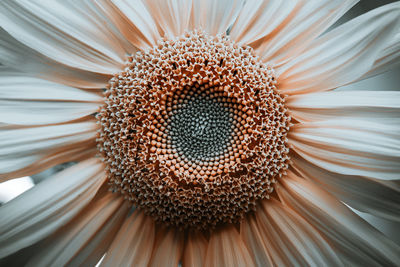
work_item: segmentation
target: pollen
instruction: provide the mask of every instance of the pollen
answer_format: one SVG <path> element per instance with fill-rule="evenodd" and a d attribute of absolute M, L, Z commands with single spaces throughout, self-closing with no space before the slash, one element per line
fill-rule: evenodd
<path fill-rule="evenodd" d="M 161 223 L 183 228 L 211 229 L 220 223 L 238 223 L 247 212 L 254 210 L 258 201 L 269 197 L 277 180 L 283 175 L 288 167 L 289 155 L 287 134 L 290 126 L 290 117 L 283 97 L 277 92 L 275 75 L 272 67 L 259 61 L 250 48 L 238 46 L 225 35 L 210 36 L 201 31 L 193 31 L 175 39 L 163 39 L 154 47 L 129 57 L 124 70 L 112 78 L 105 93 L 105 103 L 101 108 L 97 117 L 100 127 L 97 140 L 99 153 L 105 163 L 109 183 L 112 189 L 119 192 L 134 205 Z"/>

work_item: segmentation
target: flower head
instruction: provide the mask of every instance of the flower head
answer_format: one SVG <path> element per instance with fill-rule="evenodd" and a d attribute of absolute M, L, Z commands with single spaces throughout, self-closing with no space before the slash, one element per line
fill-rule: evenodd
<path fill-rule="evenodd" d="M 399 262 L 400 249 L 397 245 L 359 217 L 348 207 L 393 221 L 399 221 L 399 137 L 400 93 L 393 91 L 339 91 L 335 88 L 381 73 L 399 61 L 400 3 L 384 6 L 327 31 L 356 1 L 232 1 L 195 0 L 87 1 L 78 2 L 60 1 L 38 2 L 4 0 L 0 4 L 0 64 L 0 100 L 4 105 L 0 119 L 0 181 L 34 174 L 65 162 L 74 162 L 73 166 L 55 174 L 0 208 L 0 263 L 38 265 L 95 265 L 103 257 L 103 265 L 161 266 L 222 266 L 347 265 L 351 264 L 394 265 Z"/>

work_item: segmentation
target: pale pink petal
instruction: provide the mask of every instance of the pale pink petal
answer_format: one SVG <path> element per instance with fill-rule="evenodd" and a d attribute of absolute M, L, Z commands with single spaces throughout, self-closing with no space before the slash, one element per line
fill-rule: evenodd
<path fill-rule="evenodd" d="M 273 266 L 274 261 L 278 266 L 282 266 L 284 264 L 284 260 L 281 257 L 282 254 L 279 254 L 276 248 L 273 244 L 271 234 L 269 230 L 265 227 L 259 226 L 257 220 L 261 216 L 249 215 L 243 221 L 240 226 L 240 233 L 243 240 L 255 262 L 256 266 Z M 262 210 L 257 210 L 256 213 L 265 212 Z M 259 223 L 264 224 L 263 221 Z M 271 260 L 273 256 L 274 260 Z"/>
<path fill-rule="evenodd" d="M 363 176 L 345 175 L 329 171 L 311 163 L 297 155 L 292 157 L 292 167 L 305 178 L 312 181 L 316 184 L 328 191 L 333 195 L 350 206 L 359 210 L 365 212 L 394 221 L 400 221 L 400 189 L 394 181 L 385 181 Z"/>
<path fill-rule="evenodd" d="M 204 266 L 216 267 L 229 266 L 255 266 L 253 259 L 250 254 L 237 229 L 232 225 L 226 225 L 217 230 L 212 233 L 210 238 L 208 247 Z"/>
<path fill-rule="evenodd" d="M 184 250 L 182 264 L 183 267 L 190 267 L 188 266 L 196 267 L 200 267 L 204 266 L 204 265 L 206 254 L 208 243 L 205 236 L 200 232 L 191 231 L 188 234 Z"/>
<path fill-rule="evenodd" d="M 100 245 L 99 241 L 107 238 L 109 234 L 115 233 L 122 223 L 129 210 L 127 203 L 120 195 L 108 192 L 102 188 L 96 196 L 72 221 L 49 237 L 44 241 L 39 250 L 28 262 L 27 266 L 63 266 L 67 265 L 74 266 L 80 266 L 85 261 L 86 257 L 92 253 L 94 249 Z M 108 247 L 103 246 L 101 251 L 96 252 L 98 261 Z"/>
<path fill-rule="evenodd" d="M 32 77 L 26 77 L 22 76 L 18 73 L 8 71 L 4 72 L 0 68 L 0 122 L 9 124 L 32 125 L 38 125 L 62 123 L 78 119 L 87 116 L 96 112 L 103 101 L 100 96 L 74 88 Z"/>
<path fill-rule="evenodd" d="M 324 91 L 336 88 L 352 82 L 360 78 L 372 68 L 374 63 L 378 58 L 381 52 L 391 40 L 400 24 L 400 3 L 396 2 L 373 10 L 346 23 L 325 34 L 321 37 L 317 39 L 300 55 L 293 60 L 282 66 L 277 69 L 279 82 L 278 86 L 281 92 L 291 95 L 316 91 Z"/>
<path fill-rule="evenodd" d="M 327 192 L 310 182 L 300 178 L 289 172 L 288 176 L 281 180 L 282 186 L 277 187 L 278 194 L 283 203 L 290 207 L 300 214 L 324 235 L 341 256 L 346 263 L 369 266 L 373 265 L 382 266 L 393 266 L 400 262 L 400 247 L 398 246 L 350 210 L 342 203 Z"/>
<path fill-rule="evenodd" d="M 330 91 L 328 92 L 322 92 L 298 95 L 294 95 L 287 98 L 286 103 L 292 115 L 296 120 L 304 122 L 342 117 L 358 119 L 371 119 L 380 122 L 393 123 L 400 122 L 400 92 L 394 91 Z"/>
<path fill-rule="evenodd" d="M 227 32 L 229 28 L 234 22 L 243 6 L 245 1 L 243 0 L 217 0 L 219 1 L 211 0 L 193 0 L 193 3 L 191 19 L 191 29 L 201 29 L 212 35 L 215 35 Z"/>
<path fill-rule="evenodd" d="M 300 53 L 316 38 L 337 20 L 358 1 L 356 0 L 342 0 L 338 1 L 324 0 L 298 0 L 288 1 L 270 0 L 266 1 L 258 0 L 247 1 L 232 29 L 231 34 L 232 38 L 239 43 L 252 46 L 263 61 L 271 62 L 276 65 L 280 65 Z"/>
<path fill-rule="evenodd" d="M 34 127 L 22 127 L 8 126 L 0 127 L 0 180 L 32 175 L 40 171 L 45 167 L 50 167 L 63 162 L 72 161 L 76 161 L 89 152 L 93 154 L 90 150 L 97 148 L 95 143 L 97 124 L 92 121 L 87 122 L 80 122 L 57 125 Z"/>
<path fill-rule="evenodd" d="M 20 0 L 14 1 L 5 0 L 0 2 L 0 10 L 1 26 L 18 41 L 36 51 L 42 55 L 72 68 L 80 69 L 96 73 L 112 74 L 120 71 L 125 60 L 125 53 L 126 53 L 116 37 L 107 25 L 105 19 L 96 14 L 93 4 L 86 2 L 75 3 L 71 1 L 57 1 L 47 0 L 36 2 Z"/>
<path fill-rule="evenodd" d="M 103 165 L 94 159 L 82 162 L 59 173 L 54 176 L 47 179 L 21 195 L 0 207 L 0 250 L 0 258 L 15 252 L 25 247 L 32 245 L 55 231 L 64 225 L 69 221 L 90 202 L 99 188 L 104 182 L 106 177 L 103 172 Z"/>
<path fill-rule="evenodd" d="M 160 30 L 162 36 L 166 36 L 172 38 L 178 36 L 183 35 L 186 30 L 188 30 L 189 26 L 192 4 L 192 0 L 143 0 L 158 27 Z"/>
<path fill-rule="evenodd" d="M 147 216 L 141 211 L 136 211 L 129 216 L 121 227 L 107 252 L 105 257 L 100 266 L 147 266 L 150 260 L 154 244 L 155 234 L 155 225 L 153 219 Z"/>
<path fill-rule="evenodd" d="M 290 143 L 295 151 L 305 159 L 322 168 L 345 175 L 354 175 L 365 176 L 378 179 L 389 180 L 397 179 L 400 172 L 400 130 L 399 124 L 378 123 L 373 120 L 356 120 L 345 118 L 334 119 L 298 124 L 292 127 L 291 131 L 288 136 Z"/>
<path fill-rule="evenodd" d="M 161 37 L 156 24 L 151 14 L 142 0 L 133 1 L 119 0 L 96 0 L 96 4 L 102 11 L 113 23 L 123 35 L 132 45 L 138 49 L 145 49 L 154 46 Z"/>
<path fill-rule="evenodd" d="M 283 205 L 279 201 L 273 199 L 262 201 L 260 208 L 255 215 L 258 223 L 259 231 L 271 238 L 264 241 L 267 246 L 272 247 L 276 250 L 270 253 L 272 261 L 274 265 L 280 266 L 282 262 L 289 266 L 320 266 L 322 265 L 337 266 L 342 264 L 332 247 L 327 243 L 316 229 L 298 214 Z"/>
<path fill-rule="evenodd" d="M 150 261 L 149 266 L 156 267 L 160 266 L 171 267 L 176 267 L 180 261 L 182 256 L 184 242 L 184 238 L 183 233 L 179 229 L 171 228 L 164 229 L 159 230 L 156 234 L 155 239 L 155 243 Z"/>

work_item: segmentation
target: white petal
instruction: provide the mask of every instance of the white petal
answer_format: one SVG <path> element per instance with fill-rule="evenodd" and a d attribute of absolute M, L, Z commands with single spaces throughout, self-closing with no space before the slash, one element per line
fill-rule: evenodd
<path fill-rule="evenodd" d="M 232 24 L 233 24 L 245 2 L 244 0 L 217 0 L 219 1 L 211 0 L 193 0 L 192 14 L 191 19 L 191 29 L 201 29 L 205 31 L 211 35 L 215 35 L 227 32 Z"/>
<path fill-rule="evenodd" d="M 400 3 L 396 2 L 373 10 L 346 23 L 325 34 L 321 37 L 317 39 L 300 55 L 277 70 L 280 75 L 278 79 L 279 83 L 278 87 L 284 94 L 296 94 L 317 91 L 323 91 L 339 87 L 357 80 L 372 68 L 373 64 L 387 44 L 393 37 L 397 28 L 400 27 Z"/>
<path fill-rule="evenodd" d="M 382 73 L 391 69 L 392 69 L 400 64 L 400 34 L 399 29 L 397 33 L 388 43 L 387 43 L 384 49 L 382 49 L 374 63 L 369 72 L 365 74 L 362 78 L 366 78 Z"/>
<path fill-rule="evenodd" d="M 78 119 L 96 112 L 103 100 L 100 96 L 77 89 L 36 78 L 30 77 L 24 77 L 19 74 L 10 72 L 0 73 L 0 122 L 11 124 L 38 125 L 60 123 Z"/>
<path fill-rule="evenodd" d="M 268 61 L 273 63 L 279 65 L 303 51 L 312 41 L 322 33 L 337 20 L 358 1 L 356 0 L 344 0 L 338 1 L 322 0 L 293 0 L 287 1 L 271 0 L 267 1 L 255 0 L 249 0 L 245 5 L 233 27 L 231 33 L 232 38 L 240 44 L 246 44 L 252 46 L 264 61 Z"/>
<path fill-rule="evenodd" d="M 371 177 L 376 179 L 391 180 L 399 178 L 400 166 L 400 126 L 380 123 L 372 120 L 355 120 L 343 118 L 308 123 L 298 124 L 292 128 L 289 137 L 290 143 L 295 151 L 305 159 L 322 168 L 345 175 L 355 175 Z"/>
<path fill-rule="evenodd" d="M 253 245 L 253 249 L 250 249 L 256 259 L 260 259 L 263 254 L 269 256 L 273 266 L 321 266 L 325 265 L 332 266 L 338 266 L 343 265 L 333 249 L 324 239 L 317 230 L 313 227 L 298 214 L 283 205 L 278 201 L 274 199 L 270 199 L 261 202 L 261 207 L 255 212 L 256 221 L 244 222 L 243 231 L 249 232 L 244 235 L 245 239 L 249 244 Z M 257 266 L 265 266 L 264 262 L 259 262 Z"/>
<path fill-rule="evenodd" d="M 400 119 L 400 92 L 392 91 L 331 91 L 329 92 L 322 92 L 298 95 L 288 96 L 286 103 L 291 112 L 293 117 L 300 121 L 312 121 L 324 119 L 330 119 L 338 117 L 342 117 L 358 119 L 372 119 L 375 121 L 394 123 Z"/>
<path fill-rule="evenodd" d="M 387 238 L 381 233 L 352 212 L 342 203 L 325 191 L 310 182 L 290 174 L 281 181 L 283 186 L 279 186 L 277 189 L 278 194 L 283 203 L 289 206 L 304 217 L 311 224 L 320 231 L 345 259 L 346 261 L 350 261 L 354 264 L 359 265 L 393 266 L 400 262 L 400 247 Z"/>
<path fill-rule="evenodd" d="M 108 250 L 122 224 L 126 218 L 127 214 L 130 211 L 128 202 L 126 202 L 116 210 L 114 214 L 110 217 L 100 226 L 96 222 L 92 221 L 90 227 L 88 224 L 87 229 L 92 230 L 96 227 L 98 227 L 97 231 L 93 234 L 85 244 L 81 246 L 79 250 L 77 248 L 77 243 L 70 245 L 76 249 L 76 253 L 73 258 L 69 261 L 68 266 L 96 266 Z M 57 232 L 47 239 L 52 239 L 54 235 L 55 240 L 60 240 Z M 81 237 L 81 233 L 77 237 L 79 240 Z M 71 225 L 76 224 L 72 220 Z M 78 220 L 82 219 L 78 215 Z M 52 241 L 57 242 L 59 241 Z"/>
<path fill-rule="evenodd" d="M 153 267 L 164 266 L 169 267 L 173 267 L 178 266 L 182 256 L 184 242 L 184 238 L 183 233 L 179 229 L 171 228 L 166 229 L 162 229 L 157 232 L 155 237 L 155 244 L 149 265 L 149 266 Z"/>
<path fill-rule="evenodd" d="M 214 267 L 225 266 L 255 266 L 255 265 L 246 245 L 242 240 L 240 235 L 234 226 L 230 225 L 226 225 L 220 229 L 213 232 L 210 238 L 208 247 L 204 266 L 210 266 Z"/>
<path fill-rule="evenodd" d="M 151 15 L 151 14 L 145 5 L 142 0 L 133 1 L 119 0 L 114 0 L 110 1 L 106 0 L 97 0 L 96 3 L 103 12 L 113 23 L 124 36 L 128 40 L 130 41 L 132 45 L 138 49 L 145 49 L 154 46 L 161 37 L 158 31 L 157 26 Z"/>
<path fill-rule="evenodd" d="M 97 73 L 112 74 L 118 72 L 122 69 L 125 58 L 125 51 L 118 42 L 113 33 L 109 28 L 102 17 L 96 16 L 93 5 L 86 2 L 76 3 L 65 1 L 52 1 L 47 0 L 38 2 L 24 1 L 10 1 L 6 0 L 1 2 L 0 9 L 1 26 L 17 40 L 48 58 L 65 65 L 75 68 Z"/>
<path fill-rule="evenodd" d="M 293 162 L 292 167 L 305 178 L 310 180 L 326 190 L 339 199 L 352 207 L 365 212 L 391 220 L 400 221 L 400 204 L 398 200 L 400 199 L 400 188 L 392 181 L 387 181 L 377 180 L 372 178 L 352 175 L 345 175 L 328 171 L 317 166 L 305 160 L 299 156 L 293 156 L 291 160 Z"/>
<path fill-rule="evenodd" d="M 15 39 L 0 27 L 0 63 L 11 68 L 42 78 L 71 86 L 82 88 L 104 88 L 111 76 L 69 67 L 44 56 L 38 52 L 23 44 Z"/>
<path fill-rule="evenodd" d="M 159 29 L 161 29 L 162 34 L 160 35 L 170 37 L 179 36 L 184 34 L 185 30 L 188 30 L 189 26 L 192 4 L 192 0 L 144 0 L 144 4 L 145 3 L 150 13 L 153 17 Z"/>
<path fill-rule="evenodd" d="M 153 219 L 147 216 L 141 211 L 137 210 L 127 218 L 114 239 L 104 259 L 101 264 L 101 266 L 147 266 L 150 260 L 153 248 L 155 237 L 155 225 Z"/>
<path fill-rule="evenodd" d="M 41 247 L 39 252 L 36 253 L 28 263 L 27 266 L 67 266 L 80 266 L 79 263 L 82 263 L 82 259 L 85 255 L 80 254 L 86 251 L 90 255 L 90 250 L 98 244 L 97 238 L 106 236 L 110 230 L 116 230 L 115 227 L 119 227 L 129 210 L 127 204 L 121 196 L 101 189 L 94 199 L 72 221 L 48 238 Z M 98 260 L 103 256 L 100 254 Z"/>
<path fill-rule="evenodd" d="M 89 203 L 105 180 L 105 176 L 102 171 L 104 167 L 96 160 L 88 160 L 69 168 L 42 182 L 13 200 L 0 207 L 0 250 L 0 258 L 15 252 L 25 247 L 32 245 L 55 231 L 64 225 Z"/>
<path fill-rule="evenodd" d="M 78 160 L 89 151 L 96 146 L 95 141 L 97 125 L 93 122 L 81 122 L 77 123 L 72 123 L 68 124 L 26 128 L 27 127 L 12 127 L 4 128 L 0 127 L 0 180 L 18 177 L 18 175 L 27 176 L 37 173 L 44 167 L 50 167 L 63 162 Z M 20 173 L 19 170 L 25 170 Z"/>
<path fill-rule="evenodd" d="M 208 243 L 204 235 L 200 232 L 189 232 L 187 238 L 184 250 L 182 264 L 183 267 L 189 266 L 196 267 L 200 267 L 204 266 L 204 265 L 206 254 Z"/>

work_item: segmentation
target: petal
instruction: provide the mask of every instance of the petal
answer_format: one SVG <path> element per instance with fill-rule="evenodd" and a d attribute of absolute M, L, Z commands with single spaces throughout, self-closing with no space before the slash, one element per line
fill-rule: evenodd
<path fill-rule="evenodd" d="M 208 243 L 204 235 L 200 232 L 193 232 L 195 231 L 188 233 L 187 239 L 185 245 L 183 257 L 182 264 L 183 267 L 189 266 L 196 267 L 200 267 L 204 266 L 207 248 Z"/>
<path fill-rule="evenodd" d="M 278 87 L 285 94 L 296 94 L 329 90 L 352 82 L 358 79 L 371 69 L 380 52 L 384 49 L 386 45 L 393 37 L 397 28 L 400 26 L 400 3 L 396 2 L 373 10 L 346 23 L 325 34 L 321 37 L 317 39 L 308 47 L 306 51 L 285 65 L 277 69 L 279 76 L 278 80 L 279 82 Z"/>
<path fill-rule="evenodd" d="M 4 123 L 13 124 L 32 125 L 36 124 L 40 125 L 49 124 L 62 123 L 78 119 L 96 112 L 103 100 L 100 96 L 70 87 L 32 77 L 26 77 L 14 72 L 0 72 L 0 122 Z"/>
<path fill-rule="evenodd" d="M 0 27 L 0 63 L 4 65 L 32 75 L 37 76 L 42 78 L 71 86 L 83 88 L 104 88 L 111 76 L 95 73 L 69 67 L 59 63 L 49 58 L 42 55 L 36 51 L 21 43 L 15 39 Z"/>
<path fill-rule="evenodd" d="M 283 266 L 285 260 L 280 257 L 285 254 L 279 254 L 276 248 L 273 244 L 273 240 L 271 236 L 271 232 L 267 228 L 263 227 L 264 222 L 260 222 L 261 226 L 259 226 L 257 221 L 260 216 L 259 213 L 263 213 L 263 210 L 257 210 L 254 215 L 249 215 L 243 221 L 240 226 L 240 233 L 243 240 L 255 262 L 257 266 L 273 266 L 274 262 L 278 266 Z M 273 256 L 274 260 L 271 260 Z"/>
<path fill-rule="evenodd" d="M 332 266 L 338 266 L 342 265 L 340 260 L 332 248 L 323 238 L 320 233 L 299 215 L 275 199 L 270 199 L 261 202 L 261 206 L 255 214 L 255 217 L 248 222 L 244 222 L 242 233 L 246 242 L 254 247 L 250 250 L 255 258 L 261 260 L 263 254 L 265 258 L 257 264 L 264 267 L 267 259 L 271 261 L 271 265 L 278 266 L 321 266 L 325 265 Z"/>
<path fill-rule="evenodd" d="M 153 17 L 155 22 L 160 30 L 162 36 L 166 36 L 171 38 L 177 36 L 183 35 L 189 27 L 190 18 L 192 5 L 192 0 L 144 0 L 145 5 L 146 5 L 149 12 Z"/>
<path fill-rule="evenodd" d="M 76 161 L 88 152 L 92 155 L 91 149 L 95 149 L 95 142 L 97 125 L 93 122 L 79 122 L 66 124 L 26 128 L 28 127 L 0 127 L 0 178 L 1 180 L 23 176 L 28 176 L 60 163 L 70 161 Z"/>
<path fill-rule="evenodd" d="M 292 128 L 288 136 L 289 141 L 293 148 L 300 156 L 316 165 L 329 171 L 347 175 L 354 175 L 365 176 L 378 179 L 391 180 L 399 178 L 400 168 L 400 127 L 398 124 L 393 125 L 376 122 L 372 120 L 354 120 L 346 118 L 328 120 L 298 124 Z"/>
<path fill-rule="evenodd" d="M 232 38 L 240 44 L 246 44 L 252 46 L 264 61 L 268 61 L 273 63 L 279 65 L 303 51 L 310 43 L 343 15 L 348 10 L 359 1 L 355 0 L 343 0 L 339 1 L 319 0 L 305 0 L 287 1 L 271 0 L 267 1 L 255 0 L 247 1 L 232 29 L 231 34 Z"/>
<path fill-rule="evenodd" d="M 104 182 L 106 178 L 102 171 L 104 167 L 96 160 L 87 160 L 67 169 L 40 183 L 21 195 L 0 207 L 0 250 L 0 258 L 15 252 L 25 247 L 32 245 L 55 231 L 64 225 L 69 221 L 90 202 L 99 188 Z"/>
<path fill-rule="evenodd" d="M 192 14 L 191 19 L 191 29 L 201 29 L 205 31 L 211 35 L 215 35 L 227 32 L 232 24 L 233 24 L 244 4 L 245 0 L 221 0 L 217 1 L 211 0 L 193 0 Z"/>
<path fill-rule="evenodd" d="M 349 206 L 349 207 L 352 211 L 370 224 L 381 232 L 386 236 L 388 237 L 398 245 L 400 245 L 400 233 L 398 230 L 400 226 L 400 224 L 398 221 L 388 220 L 381 217 L 376 217 L 376 216 L 369 213 L 360 212 L 359 210 L 353 209 L 353 208 Z M 400 184 L 397 180 L 397 186 L 399 186 Z"/>
<path fill-rule="evenodd" d="M 115 233 L 122 223 L 129 210 L 127 203 L 120 195 L 108 192 L 102 188 L 90 204 L 75 217 L 72 221 L 45 240 L 39 251 L 36 253 L 28 263 L 27 266 L 67 266 L 80 266 L 84 262 L 85 256 L 90 255 L 99 244 L 99 241 L 111 233 Z M 105 253 L 104 246 L 102 251 L 97 251 L 98 261 L 101 257 Z"/>
<path fill-rule="evenodd" d="M 147 266 L 150 260 L 153 248 L 155 236 L 155 225 L 153 219 L 147 216 L 141 211 L 137 210 L 127 218 L 114 239 L 104 259 L 101 264 L 101 266 Z"/>
<path fill-rule="evenodd" d="M 173 228 L 169 228 L 167 229 L 162 229 L 157 232 L 155 240 L 155 244 L 151 258 L 149 266 L 155 267 L 159 266 L 174 267 L 178 266 L 181 259 L 183 249 L 184 241 L 183 232 L 177 229 Z"/>
<path fill-rule="evenodd" d="M 370 70 L 370 71 L 365 74 L 362 78 L 367 78 L 384 72 L 394 68 L 400 64 L 400 34 L 399 29 L 396 35 L 391 39 L 381 51 L 378 56 Z"/>
<path fill-rule="evenodd" d="M 1 26 L 16 39 L 23 44 L 31 48 L 42 55 L 72 68 L 80 69 L 96 73 L 111 74 L 118 72 L 122 69 L 126 53 L 109 27 L 105 26 L 104 18 L 97 16 L 95 11 L 93 5 L 87 2 L 76 3 L 63 1 L 45 1 L 35 2 L 20 0 L 22 1 L 10 1 L 6 0 L 1 2 L 1 9 L 0 16 L 2 21 Z"/>
<path fill-rule="evenodd" d="M 294 156 L 292 159 L 292 167 L 305 178 L 312 181 L 316 184 L 323 188 L 339 199 L 352 207 L 364 212 L 367 212 L 380 217 L 395 221 L 400 221 L 400 204 L 398 200 L 400 199 L 400 188 L 392 181 L 381 181 L 372 178 L 352 175 L 344 175 L 328 171 L 317 166 L 305 160 L 299 156 Z"/>
<path fill-rule="evenodd" d="M 227 225 L 218 230 L 214 231 L 211 235 L 206 255 L 206 258 L 204 266 L 255 266 L 252 258 L 244 242 L 243 242 L 239 233 L 233 225 Z"/>
<path fill-rule="evenodd" d="M 154 46 L 161 37 L 157 29 L 157 26 L 149 11 L 142 0 L 135 1 L 117 0 L 107 1 L 109 0 L 97 0 L 96 3 L 98 6 L 107 17 L 114 24 L 127 40 L 129 40 L 132 45 L 138 49 L 145 49 Z"/>
<path fill-rule="evenodd" d="M 390 123 L 396 122 L 400 117 L 400 92 L 392 91 L 332 91 L 328 92 L 322 92 L 298 95 L 294 95 L 287 98 L 286 103 L 294 118 L 300 121 L 312 121 L 326 119 L 330 119 L 338 117 L 344 117 L 358 119 L 373 119 L 382 122 L 384 121 Z"/>
<path fill-rule="evenodd" d="M 282 185 L 277 188 L 278 194 L 283 203 L 295 210 L 300 214 L 316 228 L 327 238 L 329 243 L 335 247 L 339 253 L 343 254 L 344 260 L 359 265 L 366 264 L 369 266 L 373 265 L 382 266 L 395 266 L 400 260 L 400 247 L 395 244 L 374 228 L 352 212 L 342 203 L 325 191 L 310 182 L 289 173 L 288 176 L 281 180 Z"/>

